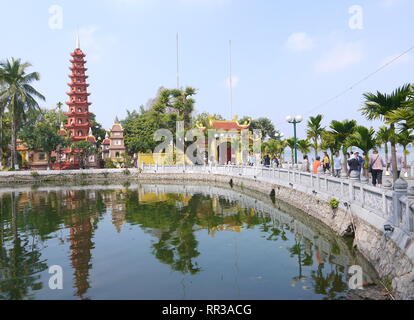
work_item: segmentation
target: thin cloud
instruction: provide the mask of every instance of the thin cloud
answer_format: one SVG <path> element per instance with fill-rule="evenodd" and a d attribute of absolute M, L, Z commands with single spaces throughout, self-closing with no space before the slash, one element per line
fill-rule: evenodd
<path fill-rule="evenodd" d="M 314 47 L 314 40 L 305 33 L 303 32 L 299 32 L 301 33 L 294 33 L 289 36 L 287 43 L 287 47 L 292 51 L 296 52 L 300 52 L 310 50 Z"/>
<path fill-rule="evenodd" d="M 322 57 L 316 64 L 315 68 L 317 72 L 324 73 L 340 71 L 345 69 L 362 61 L 364 56 L 362 45 L 360 43 L 350 42 L 338 44 L 330 50 L 325 53 Z"/>

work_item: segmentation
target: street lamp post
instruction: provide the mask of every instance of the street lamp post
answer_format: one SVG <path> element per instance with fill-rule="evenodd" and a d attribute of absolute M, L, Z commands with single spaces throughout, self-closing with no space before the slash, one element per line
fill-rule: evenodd
<path fill-rule="evenodd" d="M 297 124 L 301 123 L 303 121 L 303 117 L 300 115 L 299 115 L 294 118 L 292 116 L 288 116 L 286 119 L 287 122 L 293 124 L 294 128 L 294 158 L 296 166 L 298 164 L 297 149 Z"/>

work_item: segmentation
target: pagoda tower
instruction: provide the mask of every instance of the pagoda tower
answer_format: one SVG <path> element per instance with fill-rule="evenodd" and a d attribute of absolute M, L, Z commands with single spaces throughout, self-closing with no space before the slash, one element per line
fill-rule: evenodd
<path fill-rule="evenodd" d="M 70 55 L 72 56 L 70 69 L 72 73 L 69 75 L 70 81 L 69 85 L 70 90 L 67 94 L 70 100 L 66 103 L 70 109 L 65 114 L 68 119 L 67 123 L 58 132 L 63 136 L 69 135 L 73 143 L 83 141 L 87 141 L 96 145 L 97 141 L 92 132 L 91 118 L 94 114 L 89 112 L 89 108 L 91 104 L 88 100 L 89 95 L 88 90 L 89 85 L 87 82 L 88 77 L 86 74 L 87 68 L 85 68 L 86 61 L 85 58 L 86 56 L 80 48 L 79 38 L 77 38 L 75 51 Z M 53 167 L 57 170 L 79 169 L 81 160 L 79 154 L 79 150 L 74 150 L 70 146 L 58 154 L 58 163 Z M 84 165 L 88 168 L 96 168 L 98 165 L 98 159 L 96 155 L 90 155 Z"/>
<path fill-rule="evenodd" d="M 79 39 L 78 39 L 75 51 L 71 54 L 72 58 L 70 61 L 72 65 L 70 68 L 71 73 L 68 77 L 72 80 L 69 84 L 70 90 L 67 94 L 69 97 L 69 102 L 65 103 L 69 106 L 69 111 L 65 114 L 68 118 L 68 123 L 64 126 L 69 133 L 74 142 L 87 140 L 91 127 L 90 118 L 93 114 L 88 111 L 91 104 L 88 100 L 89 95 L 88 90 L 89 85 L 87 82 L 88 77 L 86 74 L 87 68 L 85 68 L 86 61 L 85 58 L 86 56 L 80 48 Z"/>

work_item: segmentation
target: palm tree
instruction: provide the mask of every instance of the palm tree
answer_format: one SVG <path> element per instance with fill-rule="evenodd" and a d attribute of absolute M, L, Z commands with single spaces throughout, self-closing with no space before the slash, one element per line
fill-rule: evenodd
<path fill-rule="evenodd" d="M 11 117 L 11 139 L 12 167 L 14 170 L 17 166 L 16 137 L 20 122 L 25 119 L 25 115 L 28 110 L 40 109 L 36 99 L 45 100 L 44 96 L 34 89 L 31 85 L 32 82 L 40 80 L 40 76 L 37 72 L 27 73 L 27 69 L 31 67 L 31 63 L 22 63 L 20 59 L 13 59 L 0 62 L 0 79 L 5 84 L 4 88 L 0 93 L 0 103 L 4 103 L 6 107 L 7 107 Z"/>
<path fill-rule="evenodd" d="M 342 175 L 346 175 L 347 171 L 347 152 L 348 147 L 346 143 L 348 137 L 354 133 L 358 123 L 354 120 L 345 120 L 343 121 L 332 121 L 330 127 L 335 140 L 338 144 L 338 148 L 342 148 L 343 158 L 342 171 Z"/>
<path fill-rule="evenodd" d="M 376 147 L 377 143 L 375 136 L 375 130 L 371 127 L 372 128 L 367 128 L 363 126 L 357 126 L 354 133 L 348 137 L 347 142 L 348 146 L 352 147 L 356 147 L 362 150 L 365 154 L 365 161 L 364 174 L 367 178 L 368 176 L 369 152 Z"/>
<path fill-rule="evenodd" d="M 307 125 L 308 129 L 307 130 L 307 135 L 308 139 L 312 140 L 312 146 L 315 151 L 315 159 L 318 155 L 319 147 L 319 141 L 321 138 L 321 136 L 325 129 L 326 128 L 322 127 L 321 123 L 323 119 L 323 115 L 318 115 L 315 117 L 310 117 L 310 118 Z"/>
<path fill-rule="evenodd" d="M 293 165 L 295 161 L 294 160 L 295 141 L 295 139 L 294 138 L 290 138 L 286 140 L 285 144 L 287 148 L 288 146 L 291 150 L 292 159 L 292 163 Z"/>
<path fill-rule="evenodd" d="M 309 154 L 311 146 L 310 142 L 307 140 L 301 140 L 297 141 L 297 147 L 298 149 L 302 154 L 304 156 Z"/>
<path fill-rule="evenodd" d="M 378 92 L 376 94 L 372 93 L 368 93 L 364 94 L 365 100 L 365 105 L 361 110 L 364 116 L 369 120 L 377 120 L 386 121 L 389 126 L 391 147 L 392 167 L 394 182 L 398 179 L 397 153 L 396 150 L 396 134 L 395 129 L 397 121 L 393 112 L 406 107 L 407 101 L 411 93 L 411 85 L 407 84 L 389 94 L 385 94 Z"/>
<path fill-rule="evenodd" d="M 3 116 L 5 109 L 5 103 L 2 101 L 0 101 L 0 170 L 2 170 L 3 166 L 2 161 L 3 163 Z M 0 78 L 0 93 L 4 90 L 4 86 L 5 86 L 1 79 L 1 75 Z"/>
<path fill-rule="evenodd" d="M 378 131 L 376 136 L 377 144 L 378 147 L 382 147 L 384 144 L 385 155 L 387 163 L 388 163 L 389 157 L 389 146 L 390 136 L 389 129 L 385 126 L 381 126 Z"/>
<path fill-rule="evenodd" d="M 397 139 L 398 144 L 399 144 L 403 147 L 404 155 L 404 162 L 406 166 L 407 164 L 407 156 L 409 153 L 407 149 L 408 145 L 414 142 L 414 137 L 413 130 L 403 130 L 402 132 L 398 134 Z"/>
<path fill-rule="evenodd" d="M 411 89 L 407 100 L 403 106 L 404 107 L 397 109 L 399 110 L 392 111 L 388 117 L 389 121 L 391 121 L 395 123 L 400 123 L 404 130 L 413 129 L 414 127 L 414 85 L 411 85 Z"/>
<path fill-rule="evenodd" d="M 322 149 L 330 151 L 331 155 L 330 160 L 331 158 L 331 164 L 332 172 L 334 172 L 334 156 L 335 152 L 339 151 L 341 147 L 341 146 L 337 140 L 336 137 L 335 133 L 331 131 L 326 131 L 322 133 L 321 145 Z"/>

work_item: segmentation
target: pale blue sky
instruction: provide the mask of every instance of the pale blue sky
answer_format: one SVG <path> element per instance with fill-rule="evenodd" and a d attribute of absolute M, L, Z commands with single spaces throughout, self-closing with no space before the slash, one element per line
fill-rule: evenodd
<path fill-rule="evenodd" d="M 32 63 L 35 70 L 41 73 L 42 79 L 36 86 L 48 99 L 43 106 L 51 108 L 59 101 L 66 101 L 70 53 L 74 49 L 76 29 L 80 29 L 81 47 L 87 55 L 92 106 L 91 110 L 105 127 L 109 127 L 116 116 L 124 117 L 127 109 L 134 109 L 154 96 L 159 86 L 174 87 L 176 83 L 176 69 L 175 36 L 179 31 L 181 39 L 181 84 L 198 87 L 197 110 L 230 116 L 229 89 L 225 86 L 228 75 L 228 40 L 233 41 L 234 108 L 236 114 L 271 118 L 282 132 L 290 136 L 292 129 L 284 120 L 287 114 L 309 116 L 310 110 L 375 70 L 385 62 L 414 45 L 412 15 L 414 4 L 413 0 L 300 0 L 281 1 L 269 0 L 58 0 L 51 1 L 17 0 L 12 1 L 0 0 L 2 8 L 0 58 L 19 57 Z M 326 123 L 333 119 L 355 119 L 366 125 L 358 110 L 362 102 L 362 93 L 375 90 L 388 91 L 413 80 L 414 51 L 358 86 L 349 93 L 313 112 L 324 114 Z M 53 30 L 49 27 L 49 9 L 53 4 L 63 7 L 63 29 Z M 349 7 L 359 4 L 363 10 L 363 30 L 349 28 Z M 299 131 L 303 135 L 303 125 Z"/>

